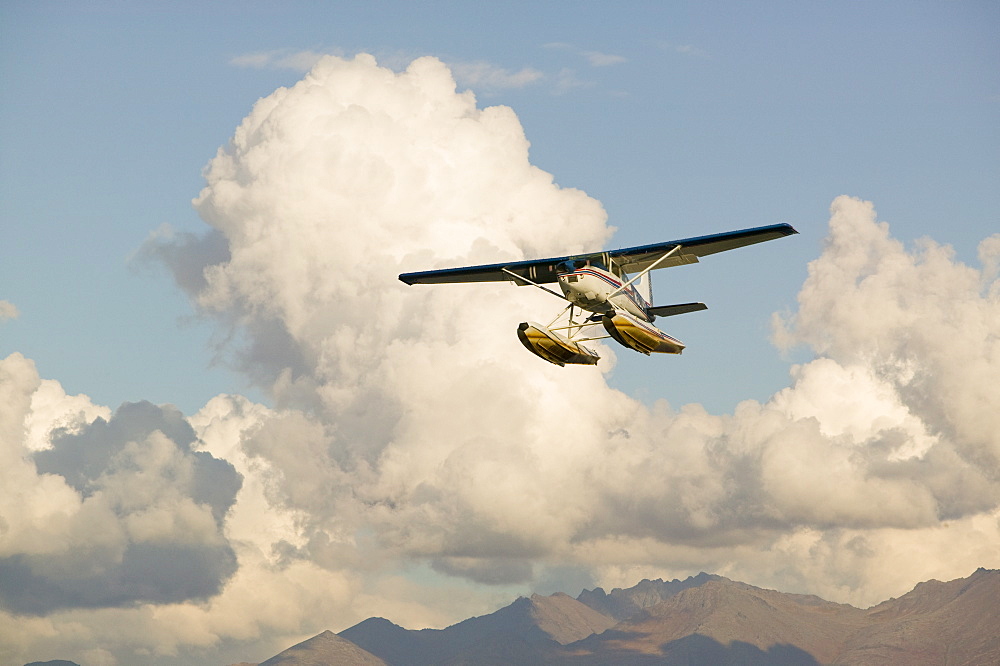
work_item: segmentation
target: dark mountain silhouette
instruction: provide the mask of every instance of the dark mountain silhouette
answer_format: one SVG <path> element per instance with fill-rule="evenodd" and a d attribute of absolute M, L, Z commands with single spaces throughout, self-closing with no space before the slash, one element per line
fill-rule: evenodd
<path fill-rule="evenodd" d="M 342 632 L 340 636 L 380 656 L 394 666 L 414 666 L 420 664 L 441 664 L 534 663 L 558 651 L 559 646 L 608 629 L 615 624 L 615 620 L 564 594 L 557 594 L 547 597 L 538 595 L 518 599 L 514 603 L 487 616 L 472 618 L 442 630 L 409 631 L 381 618 L 369 619 Z"/>
<path fill-rule="evenodd" d="M 336 635 L 326 632 L 286 651 L 261 665 L 308 666 L 315 664 L 387 664 L 395 666 L 498 664 L 613 664 L 618 665 L 679 664 L 690 665 L 769 664 L 783 666 L 810 666 L 818 664 L 1000 664 L 1000 571 L 980 569 L 967 578 L 947 582 L 931 581 L 919 584 L 907 594 L 864 610 L 810 596 L 766 590 L 705 573 L 680 581 L 644 580 L 633 588 L 584 591 L 576 600 L 563 594 L 522 598 L 492 614 L 467 620 L 442 630 L 407 630 L 381 618 L 370 618 Z M 341 651 L 334 660 L 316 661 L 327 647 Z M 308 651 L 292 652 L 322 638 L 323 642 Z M 362 661 L 375 655 L 383 661 Z"/>

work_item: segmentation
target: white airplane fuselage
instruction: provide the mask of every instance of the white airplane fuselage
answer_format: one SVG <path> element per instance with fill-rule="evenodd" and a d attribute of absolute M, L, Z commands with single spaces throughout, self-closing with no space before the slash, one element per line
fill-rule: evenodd
<path fill-rule="evenodd" d="M 609 314 L 617 310 L 626 312 L 646 322 L 651 322 L 652 318 L 646 310 L 652 305 L 644 299 L 632 284 L 622 289 L 623 282 L 622 278 L 595 265 L 586 265 L 558 274 L 558 283 L 566 299 L 582 309 L 601 314 Z"/>

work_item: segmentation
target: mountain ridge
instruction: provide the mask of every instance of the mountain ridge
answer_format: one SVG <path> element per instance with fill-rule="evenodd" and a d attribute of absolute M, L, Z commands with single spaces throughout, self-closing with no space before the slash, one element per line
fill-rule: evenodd
<path fill-rule="evenodd" d="M 349 664 L 353 666 L 389 666 L 383 659 L 364 650 L 350 641 L 330 631 L 326 630 L 315 636 L 297 644 L 259 664 L 259 666 L 326 666 L 330 664 Z"/>
<path fill-rule="evenodd" d="M 847 666 L 876 663 L 939 664 L 1000 664 L 1000 570 L 979 569 L 968 577 L 945 582 L 932 580 L 919 583 L 909 592 L 866 609 L 828 601 L 814 595 L 793 594 L 761 588 L 703 572 L 682 581 L 644 580 L 631 588 L 585 590 L 575 599 L 562 593 L 522 597 L 489 615 L 470 618 L 444 629 L 407 630 L 383 618 L 369 618 L 335 635 L 327 631 L 273 657 L 259 666 L 311 666 L 322 663 L 403 666 L 486 664 L 775 664 L 787 666 L 812 666 L 820 663 Z M 312 648 L 331 647 L 340 655 L 329 661 L 296 661 L 297 655 L 288 653 L 321 638 Z M 346 644 L 358 648 L 358 661 L 347 660 Z M 310 658 L 323 657 L 315 649 Z M 380 662 L 363 661 L 372 656 Z"/>

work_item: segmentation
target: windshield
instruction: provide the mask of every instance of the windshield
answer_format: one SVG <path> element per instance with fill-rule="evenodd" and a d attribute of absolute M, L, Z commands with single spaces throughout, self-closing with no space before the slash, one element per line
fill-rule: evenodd
<path fill-rule="evenodd" d="M 606 269 L 605 265 L 599 260 L 591 258 L 583 258 L 581 259 L 573 259 L 565 261 L 559 264 L 557 268 L 560 273 L 570 273 L 576 270 L 588 267 L 595 267 L 605 271 Z"/>

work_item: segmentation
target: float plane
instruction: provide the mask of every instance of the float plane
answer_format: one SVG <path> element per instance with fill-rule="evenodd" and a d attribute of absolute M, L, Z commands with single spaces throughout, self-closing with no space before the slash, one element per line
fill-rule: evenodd
<path fill-rule="evenodd" d="M 680 354 L 686 345 L 653 326 L 654 319 L 708 309 L 704 302 L 654 306 L 649 273 L 655 269 L 698 263 L 701 257 L 799 233 L 789 224 L 772 225 L 621 249 L 541 259 L 405 273 L 397 277 L 407 285 L 507 281 L 519 286 L 534 286 L 567 302 L 567 306 L 546 326 L 531 321 L 518 324 L 517 336 L 527 349 L 543 359 L 560 366 L 567 364 L 595 365 L 599 359 L 598 353 L 581 343 L 609 337 L 628 348 L 648 355 L 652 353 Z M 557 282 L 561 294 L 545 286 Z M 593 334 L 596 326 L 602 326 L 605 334 Z"/>

